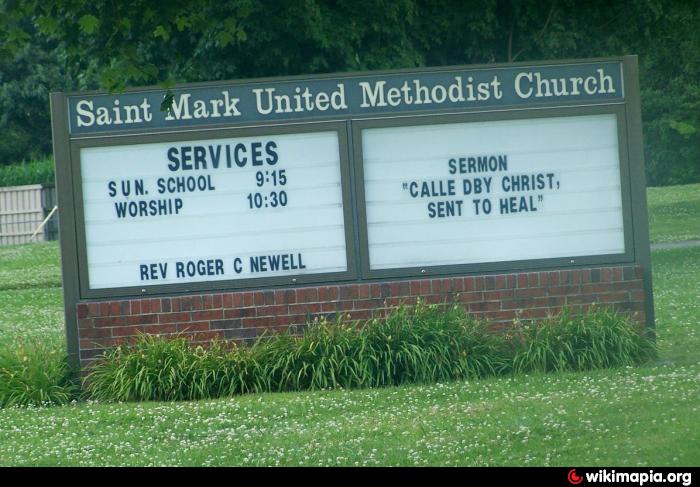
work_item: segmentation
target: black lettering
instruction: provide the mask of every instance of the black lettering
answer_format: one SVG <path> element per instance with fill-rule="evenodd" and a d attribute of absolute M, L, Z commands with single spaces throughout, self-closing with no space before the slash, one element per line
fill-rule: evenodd
<path fill-rule="evenodd" d="M 177 171 L 180 166 L 180 162 L 177 157 L 178 153 L 178 149 L 176 147 L 172 147 L 168 150 L 167 155 L 168 158 L 171 162 L 168 164 L 168 168 L 172 171 Z"/>
<path fill-rule="evenodd" d="M 268 156 L 266 160 L 269 165 L 275 165 L 278 161 L 277 145 L 275 141 L 268 141 L 265 147 L 266 152 Z"/>

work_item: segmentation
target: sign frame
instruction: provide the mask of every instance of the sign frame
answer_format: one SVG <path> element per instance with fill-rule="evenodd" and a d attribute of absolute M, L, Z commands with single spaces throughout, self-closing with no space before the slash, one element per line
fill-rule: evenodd
<path fill-rule="evenodd" d="M 361 264 L 361 275 L 376 279 L 401 278 L 479 273 L 510 270 L 535 269 L 546 267 L 560 267 L 576 265 L 601 265 L 615 263 L 629 263 L 635 261 L 632 224 L 632 206 L 629 179 L 629 162 L 625 111 L 622 103 L 601 105 L 590 105 L 583 107 L 566 107 L 527 109 L 515 111 L 498 111 L 494 112 L 453 114 L 394 118 L 388 121 L 384 119 L 358 120 L 353 126 L 353 137 L 355 160 L 355 175 L 359 224 L 357 230 L 360 238 Z M 364 169 L 362 139 L 362 131 L 366 129 L 391 127 L 430 126 L 442 124 L 554 118 L 581 115 L 599 115 L 612 113 L 616 118 L 618 134 L 618 151 L 625 252 L 620 254 L 607 254 L 533 259 L 425 266 L 401 267 L 385 269 L 371 269 L 364 183 Z"/>
<path fill-rule="evenodd" d="M 576 269 L 611 263 L 634 263 L 641 267 L 643 284 L 647 332 L 654 335 L 654 313 L 644 165 L 638 62 L 636 55 L 627 56 L 450 66 L 248 79 L 178 84 L 180 90 L 213 87 L 242 87 L 259 83 L 276 83 L 330 80 L 350 81 L 356 77 L 375 77 L 403 74 L 416 75 L 464 70 L 501 70 L 509 68 L 536 68 L 601 63 L 619 63 L 622 94 L 615 100 L 533 100 L 525 105 L 504 105 L 496 107 L 416 107 L 411 112 L 392 113 L 391 109 L 370 114 L 352 115 L 340 113 L 304 114 L 298 118 L 278 120 L 206 123 L 195 126 L 139 128 L 101 132 L 97 134 L 70 134 L 69 97 L 78 96 L 111 95 L 105 91 L 53 92 L 50 98 L 57 195 L 60 212 L 59 228 L 67 350 L 72 364 L 78 364 L 80 347 L 78 331 L 80 317 L 76 314 L 76 303 L 99 299 L 190 294 L 330 284 L 334 282 L 380 282 L 388 278 L 409 279 L 456 274 L 497 274 L 509 270 Z M 327 130 L 329 126 L 338 131 L 347 261 L 347 271 L 341 275 L 315 274 L 265 278 L 248 278 L 237 281 L 224 280 L 148 286 L 143 293 L 143 287 L 89 289 L 87 285 L 87 268 L 80 174 L 79 147 L 121 145 L 128 141 L 143 143 L 221 138 L 234 134 L 294 133 Z M 574 115 L 585 113 L 614 113 L 617 117 L 625 250 L 624 254 L 555 258 L 400 269 L 370 270 L 364 199 L 364 176 L 362 170 L 361 129 L 380 126 L 420 125 L 453 121 L 492 120 Z M 164 92 L 164 88 L 152 86 L 126 89 L 123 94 Z"/>
<path fill-rule="evenodd" d="M 289 285 L 298 285 L 329 281 L 348 281 L 356 278 L 354 225 L 352 225 L 352 211 L 348 155 L 348 146 L 346 124 L 342 122 L 317 122 L 314 126 L 294 125 L 278 125 L 267 127 L 228 128 L 215 130 L 206 130 L 182 134 L 175 133 L 130 135 L 119 137 L 124 146 L 154 143 L 184 142 L 210 139 L 300 134 L 320 132 L 334 132 L 338 135 L 339 165 L 342 198 L 347 270 L 343 272 L 297 274 L 293 276 L 245 277 L 239 279 L 205 280 L 191 282 L 120 287 L 90 288 L 89 284 L 86 235 L 82 184 L 80 150 L 85 148 L 114 146 L 113 137 L 98 137 L 78 140 L 73 143 L 71 149 L 71 158 L 75 165 L 73 169 L 73 180 L 78 246 L 78 274 L 81 296 L 85 298 L 97 298 L 174 293 L 201 292 L 224 289 L 239 289 Z"/>

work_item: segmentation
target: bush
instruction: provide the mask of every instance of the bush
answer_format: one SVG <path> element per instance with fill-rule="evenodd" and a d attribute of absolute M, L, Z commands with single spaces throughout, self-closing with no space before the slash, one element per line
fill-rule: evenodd
<path fill-rule="evenodd" d="M 655 347 L 652 341 L 640 335 L 628 319 L 610 310 L 600 309 L 577 316 L 568 311 L 539 323 L 518 324 L 506 333 L 493 333 L 487 323 L 470 318 L 460 306 L 429 306 L 419 302 L 415 307 L 400 306 L 384 319 L 375 319 L 361 325 L 355 323 L 318 321 L 309 325 L 302 336 L 295 336 L 288 333 L 262 336 L 250 347 L 226 347 L 217 342 L 207 348 L 193 347 L 183 338 L 168 339 L 144 335 L 134 346 L 109 349 L 85 379 L 86 392 L 95 400 L 113 401 L 205 399 L 247 393 L 335 388 L 379 387 L 413 383 L 471 379 L 511 373 L 584 370 L 642 363 L 655 355 Z"/>
<path fill-rule="evenodd" d="M 56 405 L 67 403 L 77 397 L 78 386 L 74 379 L 74 374 L 69 368 L 66 354 L 59 340 L 51 340 L 31 343 L 20 343 L 18 347 L 10 349 L 3 347 L 0 351 L 0 407 Z"/>
<path fill-rule="evenodd" d="M 640 364 L 656 356 L 655 343 L 642 336 L 629 319 L 609 309 L 594 309 L 583 315 L 573 315 L 570 310 L 566 310 L 556 317 L 551 317 L 541 322 L 523 326 L 516 332 L 522 347 L 513 358 L 513 368 L 516 373 L 523 372 L 576 371 Z"/>

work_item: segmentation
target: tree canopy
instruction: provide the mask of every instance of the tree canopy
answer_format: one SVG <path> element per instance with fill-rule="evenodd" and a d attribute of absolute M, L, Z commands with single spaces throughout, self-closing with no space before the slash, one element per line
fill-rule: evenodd
<path fill-rule="evenodd" d="M 427 0 L 227 0 L 53 0 L 0 0 L 0 164 L 50 152 L 49 91 L 102 88 L 116 92 L 130 86 L 160 84 L 165 90 L 179 82 L 429 66 L 591 57 L 639 54 L 648 182 L 657 185 L 700 180 L 700 3 L 695 0 L 589 0 L 484 0 L 435 2 Z"/>

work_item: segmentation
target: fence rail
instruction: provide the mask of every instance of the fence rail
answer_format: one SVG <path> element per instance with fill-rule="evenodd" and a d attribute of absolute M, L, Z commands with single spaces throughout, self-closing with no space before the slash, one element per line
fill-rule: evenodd
<path fill-rule="evenodd" d="M 32 241 L 39 241 L 56 240 L 58 235 L 57 213 L 45 226 L 42 231 L 32 238 L 34 232 L 48 215 L 56 204 L 56 192 L 53 186 L 37 185 L 5 187 L 0 188 L 0 245 L 26 243 Z"/>

